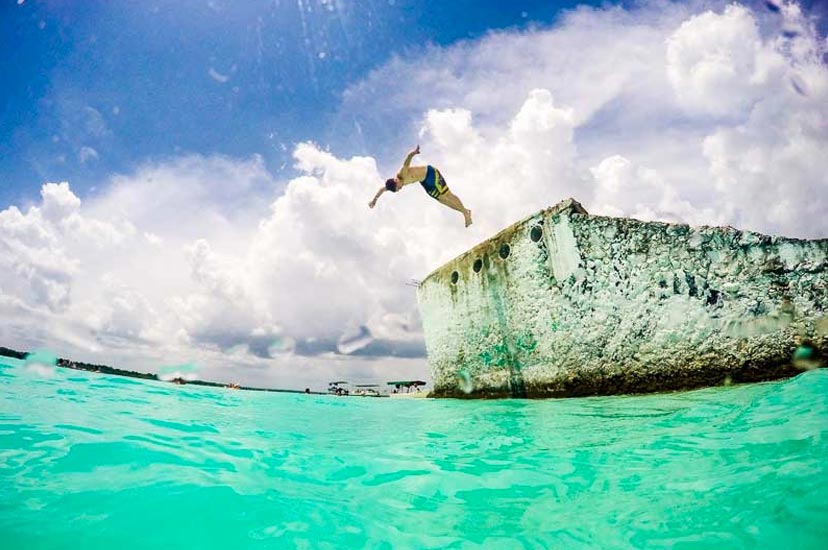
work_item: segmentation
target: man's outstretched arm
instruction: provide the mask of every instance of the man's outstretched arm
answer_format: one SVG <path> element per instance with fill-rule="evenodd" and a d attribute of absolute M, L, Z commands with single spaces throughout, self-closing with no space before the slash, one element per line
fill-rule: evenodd
<path fill-rule="evenodd" d="M 419 145 L 417 145 L 415 149 L 414 149 L 408 153 L 400 170 L 396 177 L 403 179 L 407 174 L 412 158 L 420 153 Z"/>
<path fill-rule="evenodd" d="M 382 193 L 386 191 L 386 187 L 381 187 L 378 191 L 374 197 L 369 203 L 369 207 L 373 209 L 376 204 L 377 200 L 382 194 Z"/>

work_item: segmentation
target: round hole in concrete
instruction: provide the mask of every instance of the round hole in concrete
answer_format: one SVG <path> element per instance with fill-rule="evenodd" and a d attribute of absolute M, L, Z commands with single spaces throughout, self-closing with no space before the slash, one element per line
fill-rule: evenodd
<path fill-rule="evenodd" d="M 510 246 L 508 243 L 502 243 L 499 249 L 499 256 L 503 259 L 505 259 L 509 257 L 511 251 Z"/>
<path fill-rule="evenodd" d="M 476 259 L 473 265 L 473 269 L 475 273 L 479 273 L 483 267 L 483 263 L 481 259 Z"/>
<path fill-rule="evenodd" d="M 538 242 L 541 240 L 543 232 L 541 225 L 536 225 L 531 228 L 530 233 L 530 237 L 533 242 Z"/>
<path fill-rule="evenodd" d="M 452 284 L 456 284 L 457 283 L 459 279 L 459 275 L 457 271 L 453 271 L 451 275 L 451 282 Z"/>

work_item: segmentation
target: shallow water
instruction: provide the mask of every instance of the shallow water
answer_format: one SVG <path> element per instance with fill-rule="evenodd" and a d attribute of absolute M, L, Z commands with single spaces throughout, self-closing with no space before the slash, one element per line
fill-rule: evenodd
<path fill-rule="evenodd" d="M 58 369 L 33 369 L 6 358 L 0 360 L 0 541 L 3 548 L 269 547 L 274 548 L 678 548 L 824 548 L 828 533 L 828 370 L 812 371 L 786 381 L 662 395 L 539 401 L 394 400 L 245 392 L 181 386 Z"/>

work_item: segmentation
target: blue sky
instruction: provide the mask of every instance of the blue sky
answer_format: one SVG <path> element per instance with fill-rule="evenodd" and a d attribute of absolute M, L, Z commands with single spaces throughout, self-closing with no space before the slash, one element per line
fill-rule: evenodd
<path fill-rule="evenodd" d="M 49 348 L 66 357 L 148 371 L 189 363 L 205 378 L 284 387 L 322 387 L 332 378 L 366 382 L 428 376 L 425 345 L 412 279 L 422 280 L 429 272 L 515 221 L 572 196 L 592 214 L 701 225 L 723 225 L 792 237 L 823 238 L 828 235 L 828 53 L 825 2 L 700 0 L 586 4 L 571 2 L 270 1 L 88 2 L 3 0 L 0 4 L 0 314 L 0 345 L 21 349 Z M 423 152 L 416 162 L 438 165 L 453 190 L 474 213 L 473 226 L 414 187 L 384 196 L 373 210 L 367 203 L 410 146 L 419 141 Z"/>
<path fill-rule="evenodd" d="M 514 2 L 463 0 L 438 3 L 408 0 L 321 1 L 317 0 L 133 2 L 4 1 L 0 10 L 0 71 L 6 83 L 0 88 L 0 204 L 23 203 L 36 197 L 43 181 L 70 181 L 76 193 L 83 197 L 111 174 L 129 172 L 143 162 L 189 153 L 263 156 L 267 167 L 277 173 L 288 163 L 293 143 L 311 139 L 341 154 L 386 154 L 382 146 L 399 133 L 395 120 L 365 120 L 337 115 L 343 90 L 395 55 L 417 55 L 427 45 L 445 46 L 460 40 L 473 40 L 493 30 L 549 24 L 577 2 L 524 1 Z M 389 129 L 362 139 L 353 130 L 358 126 Z"/>

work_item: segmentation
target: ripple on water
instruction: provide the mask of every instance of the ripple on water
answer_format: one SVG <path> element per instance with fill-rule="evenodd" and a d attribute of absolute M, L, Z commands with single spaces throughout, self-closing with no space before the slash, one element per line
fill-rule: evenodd
<path fill-rule="evenodd" d="M 167 429 L 174 430 L 186 433 L 211 433 L 216 434 L 220 432 L 213 426 L 209 424 L 196 422 L 179 422 L 150 418 L 143 418 L 142 421 L 155 426 Z"/>

